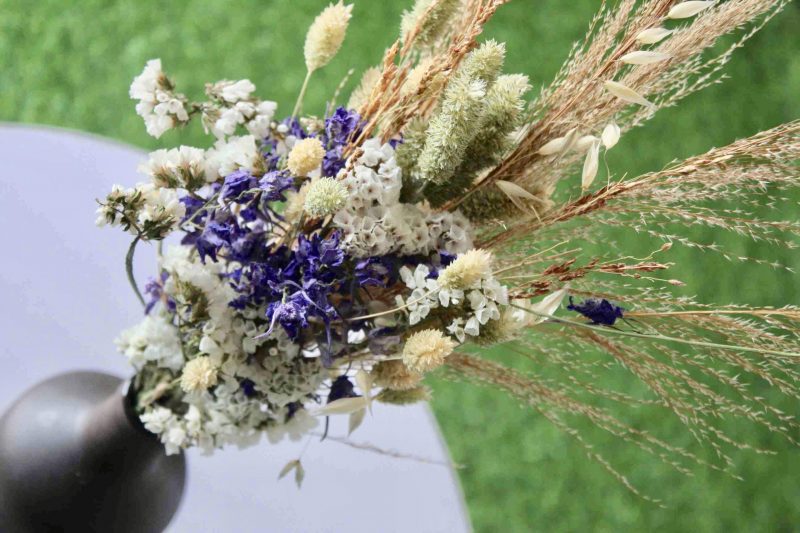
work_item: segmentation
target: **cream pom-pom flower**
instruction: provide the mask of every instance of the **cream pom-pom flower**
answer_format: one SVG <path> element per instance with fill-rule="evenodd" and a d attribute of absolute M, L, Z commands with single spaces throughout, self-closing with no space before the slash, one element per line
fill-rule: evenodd
<path fill-rule="evenodd" d="M 432 370 L 442 365 L 446 357 L 451 354 L 456 346 L 455 342 L 440 331 L 435 329 L 427 329 L 415 333 L 408 338 L 403 349 L 402 358 L 404 363 L 411 371 L 424 372 Z"/>
<path fill-rule="evenodd" d="M 344 5 L 341 1 L 336 4 L 332 4 L 325 8 L 315 19 L 309 28 L 306 38 L 304 48 L 305 62 L 309 73 L 326 65 L 333 58 L 340 48 L 345 36 L 351 16 L 353 5 Z"/>
<path fill-rule="evenodd" d="M 491 275 L 491 270 L 492 256 L 490 252 L 480 249 L 473 249 L 459 255 L 456 259 L 442 271 L 438 279 L 439 285 L 446 289 L 466 289 L 472 286 L 476 282 Z"/>
<path fill-rule="evenodd" d="M 299 141 L 293 146 L 289 154 L 287 162 L 287 166 L 291 173 L 296 176 L 305 176 L 309 173 L 318 168 L 324 158 L 325 150 L 320 140 L 316 138 L 310 137 Z"/>
<path fill-rule="evenodd" d="M 186 392 L 201 392 L 217 384 L 218 378 L 218 366 L 207 356 L 201 356 L 190 361 L 185 364 L 180 381 L 181 388 Z"/>
<path fill-rule="evenodd" d="M 305 195 L 304 203 L 305 211 L 313 217 L 320 218 L 335 213 L 344 207 L 348 196 L 347 188 L 339 181 L 333 178 L 325 177 L 311 182 Z"/>

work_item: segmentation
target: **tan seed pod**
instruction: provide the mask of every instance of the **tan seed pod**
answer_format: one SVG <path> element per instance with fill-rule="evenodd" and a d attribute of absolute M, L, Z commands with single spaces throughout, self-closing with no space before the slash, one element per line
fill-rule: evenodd
<path fill-rule="evenodd" d="M 635 51 L 621 56 L 620 61 L 627 64 L 638 65 L 645 65 L 659 62 L 667 60 L 671 58 L 669 54 L 651 51 Z"/>
<path fill-rule="evenodd" d="M 576 141 L 574 149 L 579 152 L 584 152 L 590 148 L 594 142 L 598 140 L 597 136 L 591 135 L 586 135 L 581 137 Z"/>
<path fill-rule="evenodd" d="M 599 166 L 599 158 L 600 140 L 595 140 L 592 144 L 587 153 L 584 163 L 582 174 L 581 186 L 583 190 L 589 189 L 597 174 Z"/>
<path fill-rule="evenodd" d="M 654 107 L 654 104 L 632 89 L 618 82 L 609 80 L 604 83 L 605 88 L 614 96 L 624 101 L 650 107 Z"/>
<path fill-rule="evenodd" d="M 668 13 L 667 18 L 674 19 L 680 19 L 693 17 L 702 11 L 714 5 L 717 2 L 706 0 L 690 0 L 678 4 L 672 7 Z"/>
<path fill-rule="evenodd" d="M 565 137 L 559 137 L 549 141 L 542 146 L 538 151 L 539 155 L 547 156 L 556 154 L 561 152 L 564 146 Z"/>
<path fill-rule="evenodd" d="M 531 193 L 520 186 L 504 180 L 496 180 L 495 184 L 508 198 L 517 208 L 524 212 L 538 215 L 534 204 L 541 203 L 541 200 Z"/>
<path fill-rule="evenodd" d="M 621 132 L 619 127 L 616 122 L 612 121 L 605 126 L 601 135 L 601 140 L 603 145 L 607 150 L 611 148 L 617 144 L 621 136 Z"/>
<path fill-rule="evenodd" d="M 656 44 L 671 34 L 674 30 L 669 30 L 665 28 L 658 27 L 656 28 L 650 28 L 643 31 L 636 35 L 635 40 L 642 44 Z"/>

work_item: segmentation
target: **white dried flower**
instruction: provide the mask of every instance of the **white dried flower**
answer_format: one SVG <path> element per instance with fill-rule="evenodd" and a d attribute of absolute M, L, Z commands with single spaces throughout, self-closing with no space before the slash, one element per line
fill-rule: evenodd
<path fill-rule="evenodd" d="M 178 225 L 185 215 L 186 211 L 185 205 L 180 201 L 176 190 L 172 189 L 156 188 L 151 183 L 137 185 L 136 190 L 140 191 L 143 202 L 137 215 L 137 221 L 143 240 L 159 240 L 165 237 Z"/>
<path fill-rule="evenodd" d="M 332 4 L 327 7 L 315 18 L 308 31 L 305 42 L 304 53 L 306 67 L 309 72 L 316 70 L 328 64 L 338 51 L 345 37 L 353 6 L 344 4 L 340 1 L 336 4 Z"/>
<path fill-rule="evenodd" d="M 202 356 L 191 360 L 185 364 L 180 381 L 181 388 L 187 393 L 204 391 L 217 384 L 218 378 L 218 367 L 209 356 Z"/>
<path fill-rule="evenodd" d="M 224 82 L 219 91 L 221 97 L 226 101 L 230 103 L 235 103 L 244 100 L 248 100 L 252 92 L 254 92 L 256 88 L 254 84 L 248 79 L 245 79 L 234 82 Z"/>
<path fill-rule="evenodd" d="M 202 149 L 186 146 L 180 146 L 179 148 L 170 150 L 162 149 L 152 152 L 148 162 L 141 165 L 138 170 L 151 178 L 153 183 L 156 187 L 173 188 L 182 188 L 190 190 L 194 190 L 205 184 L 205 153 Z"/>
<path fill-rule="evenodd" d="M 226 141 L 221 139 L 216 142 L 213 148 L 206 152 L 206 165 L 207 179 L 210 183 L 239 169 L 253 170 L 259 165 L 262 159 L 257 146 L 255 137 L 251 135 L 232 137 Z"/>
<path fill-rule="evenodd" d="M 347 190 L 342 183 L 333 178 L 325 177 L 313 181 L 309 184 L 308 189 L 305 195 L 304 206 L 307 213 L 313 217 L 320 218 L 334 213 L 343 208 L 347 200 L 348 195 Z"/>
<path fill-rule="evenodd" d="M 492 254 L 486 250 L 478 249 L 473 249 L 460 255 L 440 273 L 438 280 L 440 286 L 449 289 L 466 289 L 472 286 L 476 282 L 491 275 Z"/>
<path fill-rule="evenodd" d="M 287 160 L 287 166 L 291 173 L 296 176 L 306 176 L 311 172 L 319 167 L 325 155 L 325 150 L 320 140 L 316 138 L 310 137 L 299 141 L 292 147 Z"/>
<path fill-rule="evenodd" d="M 119 352 L 125 355 L 136 370 L 141 370 L 145 364 L 154 363 L 157 367 L 170 369 L 177 372 L 183 364 L 183 359 L 177 327 L 158 315 L 146 315 L 144 319 L 138 324 L 121 332 L 118 338 L 114 341 Z"/>
<path fill-rule="evenodd" d="M 424 372 L 432 370 L 442 365 L 446 357 L 452 353 L 456 346 L 455 342 L 440 331 L 435 329 L 427 329 L 412 334 L 407 340 L 403 349 L 403 361 L 410 370 L 418 372 Z"/>
<path fill-rule="evenodd" d="M 269 134 L 272 120 L 277 107 L 277 103 L 273 101 L 262 101 L 256 105 L 254 115 L 245 125 L 246 129 L 257 138 L 264 138 Z"/>
<path fill-rule="evenodd" d="M 129 94 L 132 99 L 138 100 L 136 111 L 144 120 L 148 134 L 157 138 L 176 125 L 188 122 L 189 116 L 185 108 L 185 97 L 173 91 L 172 84 L 162 70 L 160 58 L 148 61 L 141 74 L 134 79 L 129 90 Z"/>

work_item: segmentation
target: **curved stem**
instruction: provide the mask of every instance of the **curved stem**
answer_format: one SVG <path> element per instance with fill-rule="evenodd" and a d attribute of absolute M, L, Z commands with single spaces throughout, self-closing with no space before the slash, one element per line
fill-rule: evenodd
<path fill-rule="evenodd" d="M 128 281 L 141 304 L 143 307 L 147 306 L 135 280 L 133 269 L 133 260 L 136 246 L 141 238 L 141 234 L 137 234 L 137 235 L 131 244 L 126 255 L 125 264 Z"/>

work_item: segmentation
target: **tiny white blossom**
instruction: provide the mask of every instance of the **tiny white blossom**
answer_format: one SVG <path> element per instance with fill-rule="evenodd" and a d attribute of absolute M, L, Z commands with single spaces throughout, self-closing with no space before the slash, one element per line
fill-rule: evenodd
<path fill-rule="evenodd" d="M 254 84 L 248 79 L 244 79 L 234 82 L 229 82 L 222 87 L 220 93 L 221 97 L 228 102 L 233 103 L 249 99 L 252 92 L 254 92 L 256 88 Z"/>

